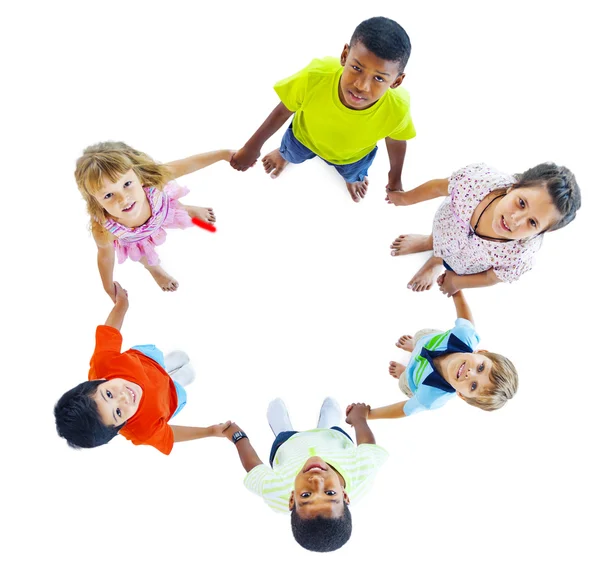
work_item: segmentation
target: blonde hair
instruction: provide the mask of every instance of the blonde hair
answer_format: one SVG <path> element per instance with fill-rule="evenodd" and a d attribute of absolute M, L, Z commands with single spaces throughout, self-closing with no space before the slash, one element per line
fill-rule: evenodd
<path fill-rule="evenodd" d="M 502 355 L 490 352 L 484 352 L 485 356 L 491 361 L 492 365 L 490 375 L 491 388 L 486 392 L 477 397 L 469 398 L 465 397 L 464 400 L 471 405 L 487 411 L 491 411 L 499 409 L 504 406 L 507 401 L 515 396 L 518 386 L 518 374 L 512 362 L 507 358 Z"/>
<path fill-rule="evenodd" d="M 75 177 L 77 185 L 86 203 L 88 213 L 91 219 L 91 226 L 94 231 L 94 224 L 103 224 L 108 214 L 93 195 L 102 189 L 104 177 L 113 182 L 118 181 L 123 174 L 132 168 L 144 186 L 162 188 L 172 177 L 166 165 L 158 163 L 146 154 L 135 149 L 122 142 L 106 141 L 87 147 L 80 158 L 76 161 Z"/>

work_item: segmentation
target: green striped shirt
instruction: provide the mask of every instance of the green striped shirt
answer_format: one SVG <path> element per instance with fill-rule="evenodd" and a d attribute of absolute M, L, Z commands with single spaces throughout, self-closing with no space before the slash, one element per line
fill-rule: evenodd
<path fill-rule="evenodd" d="M 247 489 L 262 497 L 273 510 L 280 512 L 288 512 L 288 504 L 296 476 L 308 459 L 313 456 L 318 456 L 337 470 L 346 482 L 346 492 L 354 504 L 370 489 L 377 471 L 388 458 L 388 453 L 378 445 L 364 444 L 357 446 L 343 434 L 338 431 L 330 429 L 314 429 L 295 434 L 278 449 L 272 467 L 264 464 L 257 466 L 246 475 L 244 483 Z"/>

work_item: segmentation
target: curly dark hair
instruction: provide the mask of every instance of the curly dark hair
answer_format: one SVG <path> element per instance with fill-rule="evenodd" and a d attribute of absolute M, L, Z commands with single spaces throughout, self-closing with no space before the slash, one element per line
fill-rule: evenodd
<path fill-rule="evenodd" d="M 410 40 L 405 30 L 396 21 L 383 17 L 374 17 L 360 23 L 355 30 L 350 41 L 350 47 L 354 46 L 357 42 L 361 42 L 367 49 L 381 59 L 399 63 L 400 72 L 403 72 L 411 53 L 411 45 Z"/>
<path fill-rule="evenodd" d="M 351 535 L 352 531 L 352 518 L 348 506 L 344 501 L 344 512 L 339 518 L 326 518 L 322 516 L 318 516 L 310 519 L 304 519 L 299 516 L 294 505 L 291 511 L 291 525 L 293 534 L 296 541 L 305 549 L 318 552 L 328 552 L 336 550 L 343 546 L 347 542 Z"/>

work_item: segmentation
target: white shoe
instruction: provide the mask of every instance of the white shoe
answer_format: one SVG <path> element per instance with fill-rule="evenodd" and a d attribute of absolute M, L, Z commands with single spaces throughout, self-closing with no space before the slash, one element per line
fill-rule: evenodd
<path fill-rule="evenodd" d="M 164 358 L 165 362 L 165 368 L 169 374 L 176 370 L 189 363 L 190 361 L 189 356 L 185 352 L 180 350 L 176 350 L 166 354 Z"/>
<path fill-rule="evenodd" d="M 294 431 L 293 427 L 291 423 L 287 409 L 282 399 L 278 398 L 270 402 L 267 412 L 267 418 L 270 426 L 275 436 L 284 431 Z"/>
<path fill-rule="evenodd" d="M 318 421 L 317 428 L 321 428 L 323 429 L 341 425 L 342 420 L 342 414 L 341 409 L 338 404 L 333 398 L 327 397 L 324 401 L 321 408 Z"/>
<path fill-rule="evenodd" d="M 190 364 L 186 364 L 176 370 L 169 373 L 172 379 L 177 382 L 183 387 L 185 387 L 193 382 L 195 378 L 195 372 Z"/>

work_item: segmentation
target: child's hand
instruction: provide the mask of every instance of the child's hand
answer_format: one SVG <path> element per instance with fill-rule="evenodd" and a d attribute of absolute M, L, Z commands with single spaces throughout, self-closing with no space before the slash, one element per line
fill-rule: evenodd
<path fill-rule="evenodd" d="M 230 166 L 239 171 L 245 171 L 249 168 L 255 165 L 257 160 L 260 155 L 260 150 L 247 149 L 246 147 L 242 147 L 242 148 L 233 154 L 230 161 Z"/>
<path fill-rule="evenodd" d="M 393 190 L 386 188 L 386 200 L 388 204 L 392 204 L 396 206 L 405 205 L 403 202 L 404 191 L 400 190 Z"/>
<path fill-rule="evenodd" d="M 459 290 L 454 283 L 457 276 L 454 272 L 446 271 L 439 276 L 437 280 L 438 285 L 441 292 L 450 297 L 457 293 Z"/>
<path fill-rule="evenodd" d="M 114 301 L 115 305 L 123 306 L 127 309 L 129 305 L 128 298 L 128 294 L 126 290 L 122 288 L 118 282 L 114 282 L 114 290 L 115 288 Z"/>
<path fill-rule="evenodd" d="M 211 430 L 211 436 L 216 437 L 228 437 L 225 433 L 232 425 L 232 421 L 227 421 L 222 423 L 216 424 L 207 428 Z"/>
<path fill-rule="evenodd" d="M 363 403 L 353 403 L 347 407 L 346 412 L 346 423 L 353 425 L 358 421 L 363 420 L 367 420 L 370 409 L 370 406 Z"/>
<path fill-rule="evenodd" d="M 230 421 L 226 422 L 229 423 L 228 427 L 222 430 L 220 435 L 217 435 L 227 438 L 231 441 L 232 435 L 237 431 L 241 431 L 240 427 L 235 423 Z"/>

